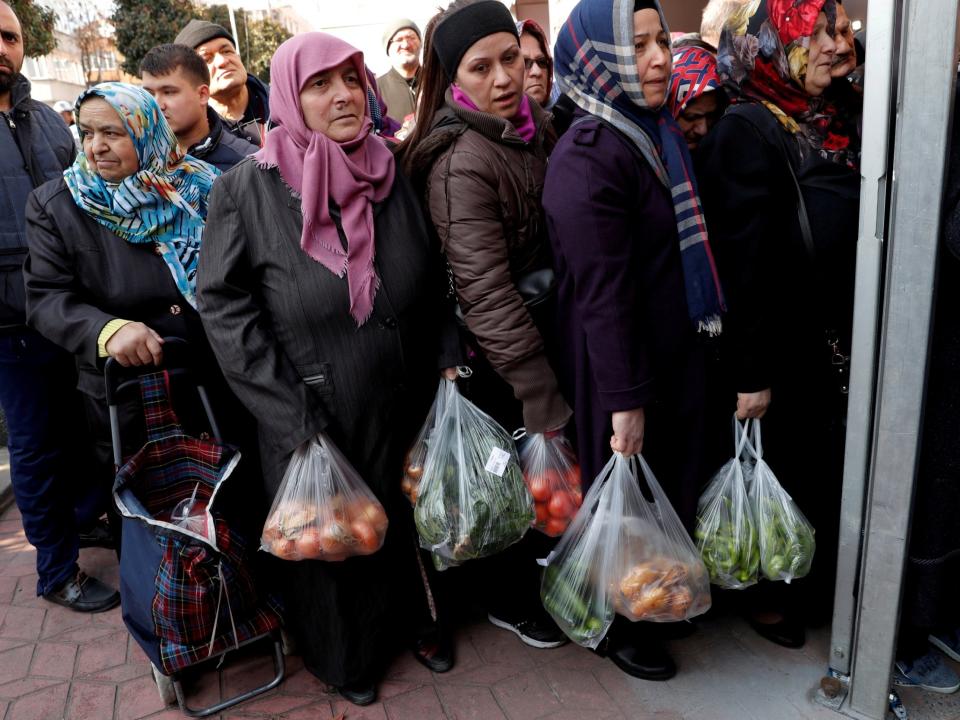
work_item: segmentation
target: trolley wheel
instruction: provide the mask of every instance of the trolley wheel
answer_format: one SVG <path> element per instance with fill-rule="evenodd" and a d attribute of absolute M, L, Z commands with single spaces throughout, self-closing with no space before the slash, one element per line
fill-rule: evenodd
<path fill-rule="evenodd" d="M 156 667 L 151 664 L 151 668 L 153 676 L 161 701 L 167 706 L 175 704 L 177 700 L 172 678 L 161 673 Z"/>
<path fill-rule="evenodd" d="M 280 629 L 280 639 L 283 656 L 290 656 L 296 654 L 297 651 L 296 642 L 292 635 L 285 629 Z"/>

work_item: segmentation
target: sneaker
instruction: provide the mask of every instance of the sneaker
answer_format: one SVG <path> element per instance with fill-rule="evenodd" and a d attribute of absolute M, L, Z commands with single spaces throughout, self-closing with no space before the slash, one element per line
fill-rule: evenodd
<path fill-rule="evenodd" d="M 932 634 L 928 637 L 929 642 L 939 649 L 954 661 L 960 662 L 960 628 L 956 628 L 952 630 L 940 633 Z"/>
<path fill-rule="evenodd" d="M 551 618 L 545 614 L 541 617 L 523 619 L 513 622 L 496 617 L 493 613 L 488 613 L 488 620 L 496 626 L 514 633 L 526 644 L 532 647 L 543 649 L 560 647 L 570 641 Z"/>
<path fill-rule="evenodd" d="M 931 651 L 912 662 L 904 660 L 899 660 L 894 664 L 894 685 L 918 687 L 929 691 L 946 694 L 950 694 L 960 689 L 960 677 L 949 667 L 945 663 L 941 655 Z"/>

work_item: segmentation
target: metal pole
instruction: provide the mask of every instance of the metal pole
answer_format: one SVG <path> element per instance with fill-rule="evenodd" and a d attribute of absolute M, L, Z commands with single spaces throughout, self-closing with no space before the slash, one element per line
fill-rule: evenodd
<path fill-rule="evenodd" d="M 900 2 L 871 2 L 868 8 L 867 25 L 868 62 L 865 77 L 861 175 L 860 218 L 857 255 L 851 366 L 836 584 L 829 667 L 842 675 L 849 675 L 855 618 L 856 588 L 859 569 L 865 491 L 873 436 L 873 420 L 877 362 L 877 339 L 882 293 L 881 287 L 888 195 L 890 134 L 894 103 L 897 52 L 896 35 L 900 14 Z"/>
<path fill-rule="evenodd" d="M 227 6 L 231 27 L 231 31 L 238 54 L 240 53 L 239 37 L 236 24 L 235 13 L 232 6 L 228 1 Z"/>
<path fill-rule="evenodd" d="M 901 600 L 920 437 L 931 322 L 948 129 L 956 77 L 956 25 L 958 0 L 906 0 L 904 5 L 896 133 L 890 201 L 890 244 L 876 407 L 876 429 L 871 479 L 868 489 L 857 630 L 855 638 L 849 700 L 850 709 L 858 715 L 879 720 L 885 719 Z"/>

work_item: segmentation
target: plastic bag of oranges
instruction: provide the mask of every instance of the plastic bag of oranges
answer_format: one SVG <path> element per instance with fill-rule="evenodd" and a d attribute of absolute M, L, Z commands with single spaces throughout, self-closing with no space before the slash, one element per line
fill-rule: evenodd
<path fill-rule="evenodd" d="M 582 489 L 580 468 L 568 440 L 560 432 L 525 434 L 520 430 L 515 436 L 520 442 L 519 456 L 525 482 L 534 500 L 536 516 L 532 526 L 551 537 L 558 537 L 566 530 L 582 503 Z"/>
<path fill-rule="evenodd" d="M 294 452 L 272 504 L 261 535 L 261 548 L 281 559 L 298 561 L 310 559 L 341 561 L 352 556 L 373 554 L 382 547 L 388 524 L 384 508 L 348 461 L 325 435 L 320 434 L 305 443 Z"/>

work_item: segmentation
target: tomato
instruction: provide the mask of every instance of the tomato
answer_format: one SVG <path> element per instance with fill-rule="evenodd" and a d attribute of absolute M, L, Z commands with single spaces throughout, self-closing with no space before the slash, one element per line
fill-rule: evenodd
<path fill-rule="evenodd" d="M 545 502 L 550 499 L 551 492 L 551 488 L 545 475 L 534 475 L 527 482 L 528 488 L 535 502 Z"/>
<path fill-rule="evenodd" d="M 543 532 L 552 537 L 556 537 L 562 535 L 570 523 L 568 518 L 564 518 L 550 517 Z"/>
<path fill-rule="evenodd" d="M 535 502 L 536 524 L 540 526 L 546 524 L 550 517 L 546 502 Z"/>
<path fill-rule="evenodd" d="M 567 492 L 558 490 L 554 493 L 549 502 L 548 507 L 549 514 L 555 518 L 568 518 L 572 516 L 576 509 L 573 501 Z"/>
<path fill-rule="evenodd" d="M 565 472 L 565 482 L 569 488 L 579 490 L 582 486 L 581 471 L 579 465 L 573 465 Z"/>
<path fill-rule="evenodd" d="M 308 527 L 303 530 L 300 536 L 296 541 L 296 549 L 297 553 L 301 559 L 314 559 L 320 556 L 321 552 L 320 543 L 320 532 L 318 528 L 314 527 Z"/>
<path fill-rule="evenodd" d="M 370 554 L 377 551 L 381 545 L 381 538 L 371 523 L 361 519 L 353 522 L 350 527 L 351 533 L 358 543 L 358 554 Z"/>
<path fill-rule="evenodd" d="M 385 511 L 378 501 L 363 500 L 359 507 L 359 511 L 354 514 L 352 520 L 364 520 L 371 524 L 378 534 L 381 535 L 385 532 L 388 525 L 388 520 Z"/>
<path fill-rule="evenodd" d="M 319 544 L 321 557 L 340 555 L 346 551 L 345 544 L 347 537 L 347 533 L 345 527 L 337 522 L 331 522 L 322 528 Z"/>
<path fill-rule="evenodd" d="M 279 539 L 273 542 L 269 549 L 270 553 L 281 559 L 292 560 L 298 558 L 296 541 L 292 540 L 287 540 Z"/>

